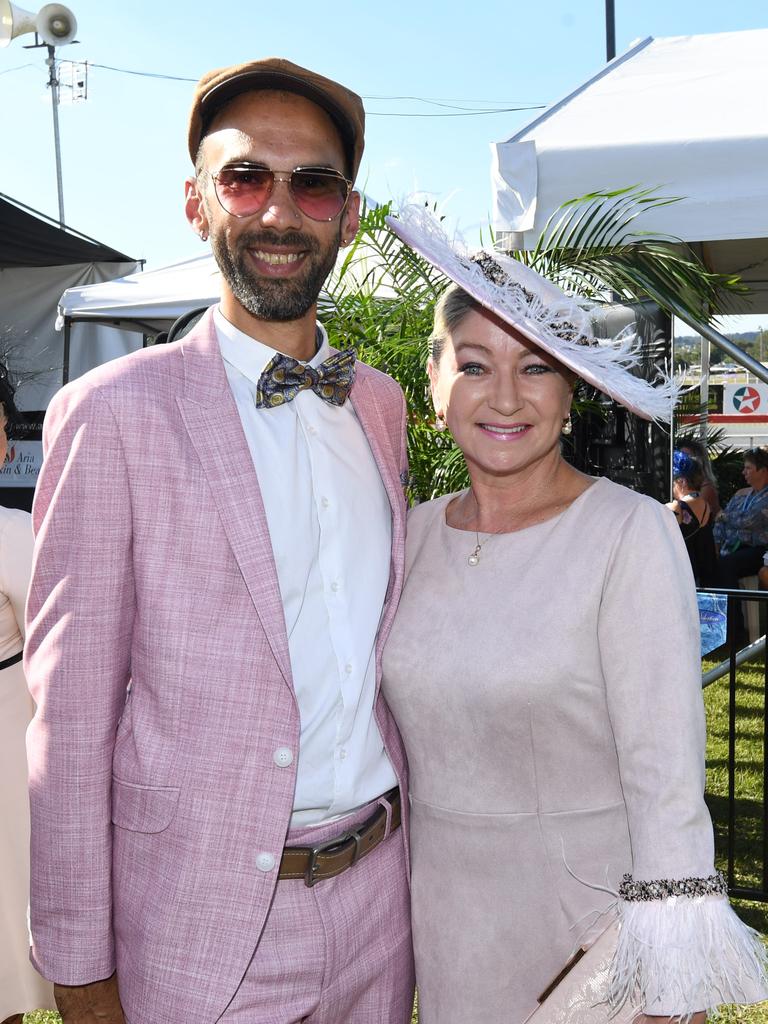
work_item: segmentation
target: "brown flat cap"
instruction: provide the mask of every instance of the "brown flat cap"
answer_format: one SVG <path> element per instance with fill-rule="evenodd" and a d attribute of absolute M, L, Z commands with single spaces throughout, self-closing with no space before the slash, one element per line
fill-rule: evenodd
<path fill-rule="evenodd" d="M 208 72 L 201 78 L 196 87 L 190 114 L 188 134 L 189 150 L 193 163 L 196 159 L 199 145 L 216 113 L 228 102 L 241 93 L 254 90 L 280 90 L 299 94 L 314 102 L 328 113 L 339 130 L 352 179 L 356 176 L 363 152 L 365 117 L 363 104 L 360 96 L 340 84 L 282 58 L 271 57 Z"/>

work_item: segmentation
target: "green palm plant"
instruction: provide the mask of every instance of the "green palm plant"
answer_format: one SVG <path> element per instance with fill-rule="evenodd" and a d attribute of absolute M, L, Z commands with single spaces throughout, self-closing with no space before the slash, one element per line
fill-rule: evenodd
<path fill-rule="evenodd" d="M 653 234 L 637 228 L 636 221 L 650 210 L 681 202 L 682 198 L 660 196 L 655 189 L 634 187 L 596 192 L 567 202 L 550 217 L 535 247 L 531 250 L 513 253 L 516 257 L 574 294 L 599 301 L 610 299 L 612 295 L 629 302 L 650 298 L 669 314 L 681 309 L 697 319 L 708 319 L 728 311 L 730 298 L 749 291 L 736 275 L 721 275 L 708 270 L 689 246 L 672 236 Z"/>
<path fill-rule="evenodd" d="M 345 349 L 353 344 L 362 360 L 392 375 L 403 386 L 409 410 L 408 443 L 411 475 L 409 497 L 414 503 L 468 485 L 463 458 L 447 434 L 436 429 L 425 370 L 435 302 L 449 281 L 387 230 L 384 219 L 391 205 L 364 209 L 359 234 L 328 286 L 319 310 L 332 344 Z M 708 319 L 725 311 L 729 297 L 745 291 L 738 278 L 710 273 L 690 249 L 673 239 L 649 235 L 637 229 L 636 221 L 646 210 L 678 201 L 648 189 L 632 188 L 594 193 L 568 202 L 550 218 L 534 249 L 511 254 L 575 294 L 596 302 L 616 300 L 634 302 L 650 298 L 668 312 L 684 310 L 697 319 Z"/>

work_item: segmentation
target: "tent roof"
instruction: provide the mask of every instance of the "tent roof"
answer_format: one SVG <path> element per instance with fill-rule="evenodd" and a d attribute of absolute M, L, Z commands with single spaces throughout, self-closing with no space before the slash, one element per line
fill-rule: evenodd
<path fill-rule="evenodd" d="M 646 214 L 638 228 L 668 233 L 692 242 L 768 238 L 768 104 L 768 29 L 751 31 L 642 40 L 498 147 L 494 172 L 496 193 L 495 225 L 498 231 L 527 232 L 523 245 L 531 245 L 554 210 L 567 200 L 599 190 L 637 185 L 658 187 L 660 194 L 683 197 L 685 201 Z"/>
<path fill-rule="evenodd" d="M 129 257 L 87 236 L 68 228 L 64 228 L 43 214 L 19 203 L 10 197 L 0 193 L 0 268 L 48 266 L 106 262 L 137 262 Z"/>
<path fill-rule="evenodd" d="M 151 333 L 162 330 L 184 313 L 193 308 L 218 302 L 220 297 L 220 273 L 212 255 L 206 255 L 150 271 L 140 272 L 100 284 L 67 289 L 59 300 L 59 315 L 70 319 L 114 324 Z"/>

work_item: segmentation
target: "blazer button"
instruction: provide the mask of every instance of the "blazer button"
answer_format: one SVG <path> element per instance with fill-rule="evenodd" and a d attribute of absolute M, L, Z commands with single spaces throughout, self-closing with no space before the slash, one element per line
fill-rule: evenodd
<path fill-rule="evenodd" d="M 293 761 L 293 753 L 289 747 L 278 747 L 273 754 L 273 759 L 275 764 L 280 767 L 287 767 L 291 765 Z"/>
<path fill-rule="evenodd" d="M 256 858 L 256 865 L 258 869 L 264 872 L 271 871 L 275 865 L 275 858 L 270 852 L 263 851 L 258 854 Z"/>

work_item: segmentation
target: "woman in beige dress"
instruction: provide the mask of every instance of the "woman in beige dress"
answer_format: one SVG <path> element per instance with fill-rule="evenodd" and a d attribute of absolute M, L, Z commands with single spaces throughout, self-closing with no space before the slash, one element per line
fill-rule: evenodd
<path fill-rule="evenodd" d="M 23 1011 L 54 1006 L 52 986 L 37 973 L 29 962 L 29 935 L 27 923 L 27 910 L 29 887 L 29 813 L 25 733 L 33 712 L 33 704 L 27 688 L 21 661 L 24 630 L 24 611 L 32 561 L 33 541 L 31 518 L 27 512 L 0 506 L 0 1016 L 4 1024 L 20 1022 Z M 5 367 L 0 361 L 0 467 L 6 459 L 7 429 L 15 410 L 13 389 Z"/>
<path fill-rule="evenodd" d="M 587 313 L 563 293 L 511 258 L 456 252 L 423 211 L 406 211 L 391 227 L 456 282 L 438 303 L 429 372 L 435 409 L 464 453 L 472 486 L 413 509 L 409 517 L 405 587 L 383 661 L 384 691 L 401 729 L 410 764 L 413 927 L 421 1024 L 519 1024 L 535 1009 L 539 996 L 577 948 L 618 916 L 621 928 L 607 993 L 614 1008 L 628 999 L 648 1015 L 692 1014 L 722 1002 L 765 999 L 765 955 L 759 939 L 729 908 L 723 877 L 714 870 L 712 826 L 703 798 L 705 724 L 701 694 L 697 605 L 690 566 L 675 518 L 665 506 L 606 480 L 587 477 L 563 461 L 560 448 L 577 374 L 646 418 L 670 419 L 675 394 L 668 381 L 656 389 L 629 373 L 631 346 L 596 347 Z"/>

